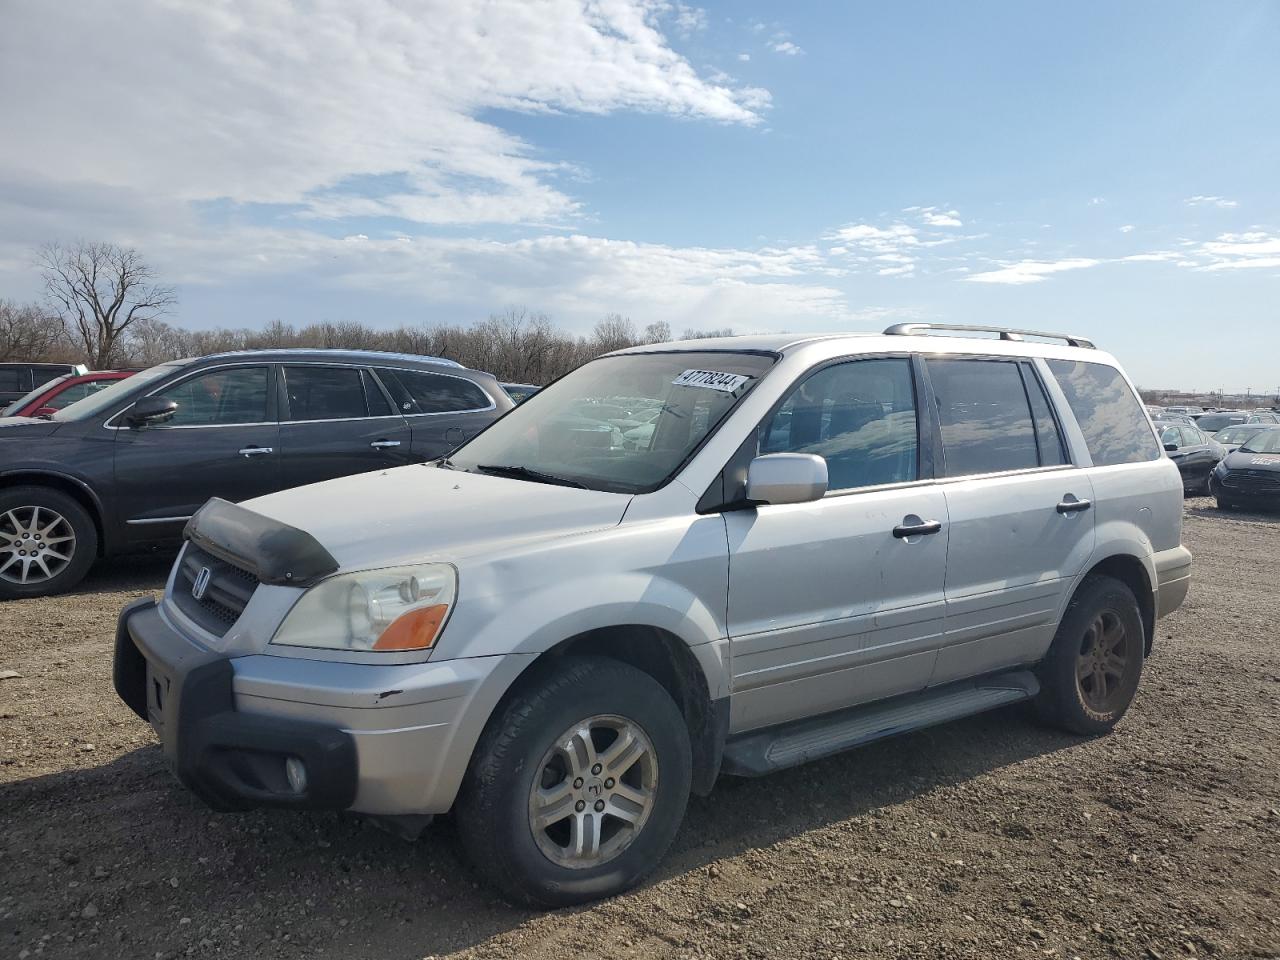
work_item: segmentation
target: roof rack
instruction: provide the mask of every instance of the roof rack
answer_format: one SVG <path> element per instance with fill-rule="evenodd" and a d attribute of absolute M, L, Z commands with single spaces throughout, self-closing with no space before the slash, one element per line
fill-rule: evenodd
<path fill-rule="evenodd" d="M 1009 341 L 1022 341 L 1026 336 L 1065 341 L 1070 347 L 1095 348 L 1094 342 L 1087 338 L 1073 335 L 1031 330 L 1005 328 L 995 326 L 917 322 L 919 323 L 901 323 L 890 326 L 884 330 L 884 335 L 920 335 L 930 331 L 995 333 L 999 335 L 999 339 Z"/>

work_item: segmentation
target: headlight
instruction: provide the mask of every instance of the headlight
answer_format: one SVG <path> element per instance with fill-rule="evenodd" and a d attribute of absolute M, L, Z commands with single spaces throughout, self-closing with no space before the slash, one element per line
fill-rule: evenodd
<path fill-rule="evenodd" d="M 1225 464 L 1225 460 L 1221 460 L 1216 464 L 1213 472 L 1219 476 L 1225 476 L 1229 471 Z"/>
<path fill-rule="evenodd" d="M 428 649 L 435 643 L 456 595 L 456 573 L 451 565 L 433 563 L 356 572 L 332 577 L 307 590 L 286 617 L 272 639 L 273 644 L 357 651 L 399 651 Z"/>

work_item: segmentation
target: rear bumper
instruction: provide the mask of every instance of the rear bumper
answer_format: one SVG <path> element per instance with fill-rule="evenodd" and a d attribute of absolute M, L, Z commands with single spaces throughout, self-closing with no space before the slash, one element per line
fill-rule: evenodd
<path fill-rule="evenodd" d="M 1171 614 L 1181 606 L 1190 588 L 1193 559 L 1189 550 L 1182 545 L 1172 549 L 1156 553 L 1153 558 L 1156 574 L 1156 613 L 1158 619 Z"/>
<path fill-rule="evenodd" d="M 118 696 L 156 730 L 171 765 L 184 784 L 215 809 L 242 809 L 262 805 L 333 809 L 388 815 L 445 813 L 452 805 L 475 746 L 497 702 L 532 658 L 514 655 L 383 666 L 254 654 L 232 657 L 199 646 L 174 627 L 152 599 L 133 602 L 121 612 L 117 627 L 114 681 Z M 284 771 L 287 757 L 301 759 L 307 770 L 307 789 L 302 795 L 291 789 Z"/>

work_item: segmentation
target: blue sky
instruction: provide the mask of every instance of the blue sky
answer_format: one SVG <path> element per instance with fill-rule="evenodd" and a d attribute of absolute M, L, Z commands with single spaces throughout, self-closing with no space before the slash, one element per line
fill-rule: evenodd
<path fill-rule="evenodd" d="M 874 329 L 899 320 L 986 322 L 1083 332 L 1114 351 L 1142 385 L 1277 389 L 1280 340 L 1280 5 L 1272 2 L 1075 4 L 668 3 L 655 0 L 315 1 L 307 7 L 250 0 L 82 5 L 69 19 L 38 0 L 15 0 L 0 47 L 0 116 L 11 146 L 0 154 L 0 297 L 36 296 L 30 249 L 50 239 L 101 238 L 136 245 L 181 289 L 175 322 L 204 326 L 351 318 L 377 324 L 468 321 L 513 304 L 547 312 L 561 327 L 584 332 L 607 311 L 684 327 L 778 330 Z"/>

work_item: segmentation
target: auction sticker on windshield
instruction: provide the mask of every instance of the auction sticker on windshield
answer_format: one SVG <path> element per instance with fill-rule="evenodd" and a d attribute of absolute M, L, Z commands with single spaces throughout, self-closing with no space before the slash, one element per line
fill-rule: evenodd
<path fill-rule="evenodd" d="M 752 378 L 748 376 L 707 370 L 691 369 L 683 372 L 672 381 L 673 385 L 691 387 L 700 387 L 729 393 L 733 393 Z"/>

